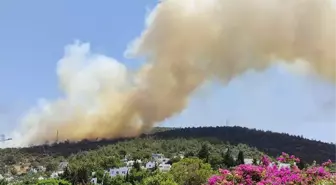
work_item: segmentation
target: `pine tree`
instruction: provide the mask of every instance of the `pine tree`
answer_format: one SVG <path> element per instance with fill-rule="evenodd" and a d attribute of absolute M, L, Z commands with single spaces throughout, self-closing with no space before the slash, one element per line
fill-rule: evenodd
<path fill-rule="evenodd" d="M 239 151 L 238 156 L 236 162 L 237 166 L 238 165 L 244 164 L 244 155 L 242 151 Z"/>
<path fill-rule="evenodd" d="M 76 175 L 77 173 L 77 182 L 80 183 L 85 184 L 89 182 L 89 173 L 87 169 L 88 168 L 82 167 L 81 167 L 77 170 Z"/>
<path fill-rule="evenodd" d="M 72 174 L 69 167 L 67 167 L 69 166 L 65 167 L 64 171 L 61 176 L 61 178 L 65 180 L 70 181 L 72 180 Z"/>
<path fill-rule="evenodd" d="M 300 161 L 297 165 L 300 170 L 304 169 L 305 167 L 305 165 L 303 161 L 301 159 Z"/>
<path fill-rule="evenodd" d="M 125 182 L 128 182 L 129 180 L 129 172 L 127 171 L 125 178 Z"/>
<path fill-rule="evenodd" d="M 223 162 L 228 168 L 233 167 L 235 162 L 231 154 L 230 148 L 228 148 L 227 152 L 224 154 L 223 158 Z"/>
<path fill-rule="evenodd" d="M 186 152 L 185 157 L 187 158 L 192 157 L 196 156 L 195 155 L 193 151 L 190 151 Z"/>
<path fill-rule="evenodd" d="M 258 162 L 256 158 L 253 158 L 253 163 L 252 161 L 253 165 L 258 165 Z"/>
<path fill-rule="evenodd" d="M 201 160 L 205 160 L 205 162 L 208 162 L 210 154 L 210 150 L 208 145 L 207 144 L 203 144 L 201 149 L 200 150 L 198 154 L 198 158 L 203 159 Z"/>
<path fill-rule="evenodd" d="M 152 170 L 153 171 L 154 171 L 158 170 L 158 166 L 156 162 L 155 163 L 155 164 Z"/>
<path fill-rule="evenodd" d="M 133 165 L 133 167 L 136 171 L 140 171 L 141 169 L 141 167 L 137 160 L 136 159 Z"/>

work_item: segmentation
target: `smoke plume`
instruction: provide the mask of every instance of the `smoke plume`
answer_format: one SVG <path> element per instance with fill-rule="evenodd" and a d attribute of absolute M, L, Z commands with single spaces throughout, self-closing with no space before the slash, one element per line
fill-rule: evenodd
<path fill-rule="evenodd" d="M 187 106 L 189 96 L 207 80 L 217 80 L 225 84 L 233 78 L 249 69 L 264 70 L 278 60 L 283 60 L 293 64 L 296 60 L 305 61 L 313 72 L 328 80 L 335 81 L 335 16 L 335 7 L 331 0 L 176 0 L 166 0 L 159 3 L 146 20 L 146 27 L 142 34 L 130 46 L 126 52 L 127 56 L 144 58 L 148 61 L 145 66 L 135 73 L 130 71 L 122 64 L 111 58 L 102 55 L 91 53 L 89 44 L 76 42 L 74 45 L 66 47 L 64 56 L 58 63 L 57 73 L 64 96 L 54 101 L 43 101 L 25 116 L 18 134 L 21 142 L 17 145 L 39 144 L 49 141 L 55 141 L 57 129 L 59 140 L 70 140 L 75 141 L 83 139 L 111 138 L 135 136 L 150 129 L 156 124 L 165 120 L 180 112 Z"/>

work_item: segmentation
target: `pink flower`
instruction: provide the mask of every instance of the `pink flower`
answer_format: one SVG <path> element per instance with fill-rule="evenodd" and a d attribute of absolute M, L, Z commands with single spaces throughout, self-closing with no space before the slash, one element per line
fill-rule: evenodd
<path fill-rule="evenodd" d="M 322 166 L 326 167 L 332 164 L 332 161 L 329 159 L 328 161 L 323 163 Z"/>
<path fill-rule="evenodd" d="M 218 182 L 220 182 L 221 178 L 222 177 L 218 176 L 215 175 L 211 177 L 208 179 L 208 184 L 210 185 L 214 185 Z"/>
<path fill-rule="evenodd" d="M 261 164 L 259 165 L 244 164 L 237 166 L 230 171 L 224 169 L 220 169 L 221 175 L 211 177 L 208 182 L 208 185 L 214 185 L 218 184 L 225 185 L 235 185 L 233 184 L 246 185 L 279 185 L 300 184 L 304 185 L 309 184 L 315 184 L 321 180 L 328 180 L 336 183 L 336 174 L 329 172 L 328 168 L 332 163 L 331 159 L 321 165 L 323 166 L 317 166 L 311 167 L 307 169 L 301 170 L 293 163 L 301 160 L 293 155 L 289 156 L 287 153 L 282 153 L 282 155 L 276 159 L 280 162 L 286 162 L 291 164 L 291 167 L 281 168 L 277 165 L 271 165 L 271 160 L 267 156 L 263 156 L 261 160 Z"/>

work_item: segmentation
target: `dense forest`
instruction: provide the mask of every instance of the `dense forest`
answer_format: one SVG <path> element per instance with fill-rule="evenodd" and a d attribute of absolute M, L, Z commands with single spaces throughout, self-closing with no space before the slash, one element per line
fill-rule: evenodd
<path fill-rule="evenodd" d="M 301 158 L 300 166 L 304 167 L 311 164 L 323 162 L 329 159 L 335 161 L 335 145 L 307 139 L 282 133 L 277 133 L 239 127 L 205 127 L 201 128 L 157 128 L 136 138 L 129 138 L 110 140 L 105 139 L 93 141 L 84 140 L 76 143 L 68 142 L 56 143 L 49 145 L 35 146 L 24 148 L 14 148 L 0 149 L 0 174 L 8 174 L 5 176 L 13 176 L 18 184 L 36 184 L 38 176 L 48 177 L 56 170 L 61 162 L 65 161 L 69 162 L 68 171 L 60 180 L 66 180 L 74 184 L 88 184 L 81 181 L 88 182 L 91 177 L 91 172 L 98 172 L 102 174 L 104 170 L 111 168 L 120 167 L 124 165 L 123 159 L 134 160 L 140 159 L 144 162 L 150 161 L 152 153 L 160 153 L 172 160 L 168 163 L 175 164 L 169 174 L 163 174 L 156 171 L 150 172 L 134 167 L 129 175 L 124 178 L 99 177 L 104 180 L 104 184 L 152 184 L 153 181 L 162 183 L 163 181 L 167 181 L 167 185 L 185 184 L 185 180 L 193 184 L 201 184 L 208 178 L 210 174 L 214 174 L 220 168 L 229 168 L 241 163 L 242 159 L 252 159 L 255 163 L 262 155 L 266 154 L 274 159 L 284 152 L 295 155 Z M 46 172 L 33 174 L 28 170 L 40 166 L 46 167 Z M 189 169 L 190 167 L 190 176 L 181 176 L 180 170 Z M 194 179 L 200 173 L 204 175 L 201 179 Z M 201 167 L 198 172 L 194 170 L 195 165 Z M 181 160 L 180 155 L 184 155 L 185 159 Z"/>
<path fill-rule="evenodd" d="M 278 133 L 269 131 L 265 131 L 240 127 L 209 127 L 187 128 L 169 130 L 154 133 L 155 137 L 163 139 L 178 138 L 208 138 L 211 140 L 222 142 L 227 142 L 231 144 L 236 145 L 240 143 L 245 144 L 251 147 L 254 147 L 263 152 L 271 156 L 275 156 L 282 152 L 286 152 L 298 156 L 306 162 L 322 162 L 329 159 L 335 161 L 336 155 L 336 145 L 319 141 L 311 140 L 304 138 L 301 136 L 295 136 L 284 133 Z"/>
<path fill-rule="evenodd" d="M 39 184 L 37 179 L 42 176 L 46 178 L 50 177 L 53 172 L 57 171 L 60 163 L 65 161 L 69 163 L 68 167 L 59 180 L 65 180 L 73 184 L 89 184 L 90 178 L 97 177 L 107 185 L 133 185 L 137 184 L 148 185 L 184 185 L 186 181 L 191 185 L 202 185 L 211 174 L 215 174 L 218 169 L 224 167 L 232 167 L 239 163 L 246 158 L 259 158 L 263 154 L 256 149 L 243 144 L 231 145 L 224 142 L 214 142 L 203 139 L 188 139 L 178 138 L 165 140 L 152 137 L 146 137 L 115 141 L 114 144 L 109 144 L 93 149 L 91 144 L 93 142 L 82 142 L 79 144 L 61 143 L 53 146 L 45 147 L 47 152 L 38 153 L 42 146 L 20 149 L 8 149 L 0 150 L 0 175 L 3 174 L 7 177 L 14 177 L 14 185 L 33 184 Z M 152 160 L 152 153 L 157 153 L 162 154 L 170 160 L 166 163 L 173 166 L 169 173 L 161 173 L 157 170 L 144 170 L 135 164 L 127 177 L 117 177 L 103 176 L 104 172 L 111 168 L 125 167 L 124 159 L 137 161 L 139 159 L 144 164 Z M 31 173 L 28 169 L 34 169 L 40 166 L 47 168 L 43 172 Z M 49 185 L 63 184 L 67 184 L 54 181 Z M 80 146 L 88 150 L 79 151 Z M 78 151 L 68 156 L 70 151 Z M 96 171 L 96 176 L 90 175 Z M 181 175 L 186 172 L 190 175 Z M 201 169 L 195 169 L 196 167 Z M 76 148 L 71 147 L 76 146 Z"/>
<path fill-rule="evenodd" d="M 319 163 L 330 159 L 335 161 L 336 155 L 335 153 L 336 149 L 335 144 L 306 139 L 301 136 L 295 136 L 284 133 L 278 133 L 240 127 L 199 127 L 197 128 L 156 128 L 151 132 L 142 135 L 138 138 L 146 139 L 150 139 L 154 141 L 158 140 L 162 140 L 166 141 L 180 139 L 196 139 L 210 142 L 212 144 L 221 144 L 234 145 L 243 144 L 256 149 L 270 156 L 274 157 L 278 155 L 282 152 L 286 152 L 298 156 L 306 162 L 310 163 L 314 161 Z M 66 157 L 79 152 L 93 150 L 109 145 L 121 142 L 135 140 L 132 138 L 125 139 L 121 139 L 107 140 L 105 139 L 93 141 L 84 140 L 80 142 L 72 143 L 67 141 L 62 143 L 48 145 L 36 146 L 18 149 L 6 149 L 0 150 L 0 156 L 5 153 L 9 153 L 13 152 L 37 156 L 61 156 Z M 190 146 L 186 146 L 186 149 L 191 150 Z"/>

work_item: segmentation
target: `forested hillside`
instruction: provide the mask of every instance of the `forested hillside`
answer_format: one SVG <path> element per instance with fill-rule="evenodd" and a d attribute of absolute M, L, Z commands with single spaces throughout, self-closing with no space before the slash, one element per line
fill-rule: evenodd
<path fill-rule="evenodd" d="M 309 140 L 299 136 L 294 136 L 284 133 L 277 133 L 268 131 L 264 131 L 239 127 L 200 127 L 198 128 L 156 128 L 151 132 L 143 135 L 138 138 L 148 139 L 154 141 L 158 140 L 165 141 L 173 140 L 177 143 L 184 143 L 182 142 L 178 142 L 179 140 L 183 141 L 193 139 L 201 141 L 207 141 L 213 144 L 220 144 L 233 145 L 244 144 L 252 148 L 254 148 L 271 156 L 276 156 L 283 151 L 298 156 L 303 160 L 310 163 L 314 161 L 321 162 L 330 159 L 335 161 L 335 153 L 336 149 L 334 144 L 325 143 L 319 141 Z M 14 153 L 17 155 L 50 156 L 61 156 L 66 157 L 79 152 L 97 149 L 107 145 L 114 144 L 124 141 L 137 142 L 137 140 L 132 139 L 128 139 L 106 140 L 107 139 L 92 141 L 85 140 L 76 143 L 66 142 L 56 144 L 17 149 L 8 149 L 0 150 L 0 155 L 3 156 L 9 153 Z M 193 151 L 193 147 L 187 144 L 179 150 L 188 151 Z M 152 145 L 146 146 L 152 150 Z M 157 152 L 171 152 L 162 150 Z M 174 151 L 174 146 L 179 146 L 174 144 L 172 147 Z M 142 148 L 137 148 L 137 150 L 142 150 Z M 140 147 L 135 145 L 134 147 Z"/>
<path fill-rule="evenodd" d="M 180 156 L 184 156 L 185 160 L 183 160 L 177 165 L 173 165 L 169 174 L 159 174 L 135 167 L 130 171 L 130 175 L 123 178 L 114 178 L 105 176 L 104 184 L 134 184 L 141 183 L 146 185 L 153 181 L 162 182 L 163 178 L 170 182 L 172 179 L 175 185 L 187 181 L 184 176 L 180 175 L 182 169 L 189 168 L 192 175 L 187 177 L 192 184 L 202 184 L 208 178 L 210 174 L 214 174 L 218 168 L 229 168 L 243 163 L 244 159 L 253 159 L 254 163 L 265 154 L 269 155 L 273 160 L 283 152 L 293 154 L 301 158 L 299 166 L 302 168 L 315 165 L 314 160 L 318 163 L 326 161 L 329 159 L 335 160 L 335 145 L 306 139 L 301 137 L 238 127 L 206 127 L 202 128 L 156 128 L 150 132 L 136 138 L 132 138 L 113 140 L 101 140 L 91 141 L 85 140 L 76 143 L 66 142 L 49 145 L 37 146 L 22 148 L 14 148 L 0 149 L 0 175 L 4 175 L 8 178 L 13 178 L 14 184 L 33 184 L 37 183 L 37 178 L 41 177 L 48 178 L 57 170 L 62 162 L 68 162 L 70 171 L 59 178 L 66 180 L 74 184 L 79 184 L 83 182 L 89 182 L 89 179 L 95 177 L 90 175 L 93 172 L 106 173 L 102 171 L 112 168 L 117 168 L 125 166 L 124 160 L 141 160 L 144 164 L 152 159 L 152 153 L 162 154 L 170 160 L 167 164 L 174 164 L 181 160 Z M 200 166 L 205 166 L 199 171 L 193 172 L 193 167 L 196 163 Z M 200 173 L 204 173 L 202 179 L 193 179 L 194 175 Z M 45 171 L 37 172 L 31 171 L 42 166 L 45 167 Z M 190 165 L 185 166 L 189 161 Z"/>
<path fill-rule="evenodd" d="M 329 159 L 335 160 L 336 156 L 336 151 L 335 144 L 327 143 L 319 141 L 311 140 L 304 138 L 301 136 L 296 136 L 290 135 L 286 133 L 278 133 L 274 132 L 251 129 L 240 127 L 200 127 L 198 128 L 186 128 L 170 130 L 167 130 L 163 132 L 158 132 L 154 134 L 156 137 L 164 139 L 177 138 L 211 138 L 211 140 L 227 142 L 234 145 L 241 143 L 254 147 L 263 152 L 271 156 L 275 156 L 282 152 L 286 152 L 298 156 L 302 159 L 307 162 L 313 162 L 314 160 L 318 162 L 322 162 Z"/>

